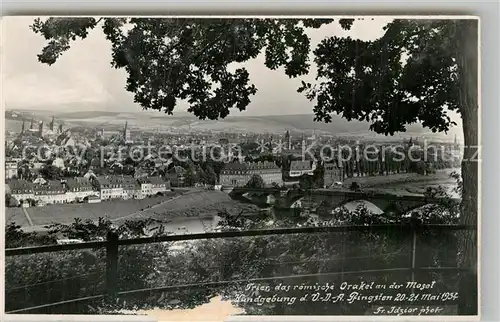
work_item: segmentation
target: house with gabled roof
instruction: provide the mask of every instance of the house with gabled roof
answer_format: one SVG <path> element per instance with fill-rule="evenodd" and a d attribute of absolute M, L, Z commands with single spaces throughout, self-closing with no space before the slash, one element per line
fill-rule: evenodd
<path fill-rule="evenodd" d="M 64 181 L 66 188 L 67 199 L 71 201 L 77 201 L 81 202 L 87 197 L 94 195 L 98 195 L 100 193 L 94 189 L 92 182 L 88 179 L 84 177 L 76 177 L 72 178 L 69 178 Z"/>
<path fill-rule="evenodd" d="M 278 184 L 280 186 L 283 182 L 283 177 L 281 168 L 277 166 L 274 162 L 269 162 L 235 162 L 227 163 L 222 170 L 220 176 L 220 184 L 224 186 L 242 186 L 246 185 L 253 175 L 259 175 L 263 180 L 266 185 Z"/>
<path fill-rule="evenodd" d="M 172 166 L 171 168 L 166 171 L 165 178 L 169 181 L 171 186 L 174 187 L 184 187 L 185 183 L 185 170 L 180 166 Z"/>
<path fill-rule="evenodd" d="M 107 176 L 98 176 L 93 179 L 93 183 L 96 188 L 100 193 L 101 200 L 115 199 L 123 197 L 123 189 L 122 184 L 118 176 L 105 175 Z"/>

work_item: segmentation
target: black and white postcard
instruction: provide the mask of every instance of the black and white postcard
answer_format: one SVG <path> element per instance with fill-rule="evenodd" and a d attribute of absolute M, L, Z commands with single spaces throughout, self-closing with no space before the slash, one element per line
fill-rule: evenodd
<path fill-rule="evenodd" d="M 323 316 L 371 318 L 375 316 L 450 318 L 478 318 L 478 278 L 480 198 L 479 18 L 470 16 L 214 17 L 17 17 L 2 19 L 5 204 L 5 314 L 142 315 L 162 321 L 212 321 L 265 319 L 257 316 Z"/>

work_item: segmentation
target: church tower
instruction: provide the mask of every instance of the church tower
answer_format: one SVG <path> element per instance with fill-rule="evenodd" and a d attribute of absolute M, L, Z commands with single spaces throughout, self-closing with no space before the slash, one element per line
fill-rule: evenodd
<path fill-rule="evenodd" d="M 291 150 L 291 137 L 289 132 L 287 129 L 285 136 L 285 140 L 287 149 L 290 150 Z"/>
<path fill-rule="evenodd" d="M 32 118 L 31 120 L 30 129 L 33 130 L 34 126 L 34 119 Z"/>
<path fill-rule="evenodd" d="M 41 121 L 39 125 L 38 133 L 39 137 L 42 137 L 43 135 L 43 121 Z"/>
<path fill-rule="evenodd" d="M 21 134 L 23 134 L 25 130 L 25 121 L 23 118 L 23 121 L 21 129 Z"/>
<path fill-rule="evenodd" d="M 455 133 L 454 142 L 454 147 L 457 151 L 458 150 L 460 149 L 460 144 L 459 144 L 457 139 L 457 135 Z"/>
<path fill-rule="evenodd" d="M 54 127 L 55 123 L 54 125 L 55 119 L 53 115 L 52 120 L 49 125 L 51 131 L 54 132 Z"/>
<path fill-rule="evenodd" d="M 124 129 L 123 138 L 123 140 L 125 143 L 130 142 L 130 130 L 128 128 L 128 122 L 126 121 Z"/>

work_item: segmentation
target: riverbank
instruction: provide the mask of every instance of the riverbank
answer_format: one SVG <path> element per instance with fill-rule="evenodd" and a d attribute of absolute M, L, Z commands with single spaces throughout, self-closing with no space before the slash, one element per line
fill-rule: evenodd
<path fill-rule="evenodd" d="M 184 226 L 192 226 L 191 231 L 200 231 L 200 220 L 202 228 L 221 211 L 226 211 L 230 213 L 238 213 L 242 211 L 254 212 L 259 208 L 254 205 L 233 200 L 228 194 L 220 191 L 193 189 L 188 189 L 163 196 L 159 196 L 138 200 L 118 200 L 106 201 L 96 204 L 70 204 L 48 205 L 44 207 L 20 208 L 6 208 L 6 223 L 13 222 L 20 226 L 26 231 L 41 231 L 45 230 L 44 226 L 53 223 L 71 224 L 75 218 L 96 220 L 100 217 L 107 218 L 118 225 L 128 220 L 137 220 L 151 218 L 173 226 L 174 231 Z M 451 172 L 460 172 L 460 169 L 447 169 L 438 171 L 432 175 L 425 176 L 413 173 L 395 174 L 386 176 L 356 177 L 347 179 L 344 183 L 346 190 L 353 181 L 359 183 L 363 189 L 398 194 L 408 194 L 421 195 L 427 187 L 443 185 L 451 192 L 456 185 L 455 179 L 450 177 Z"/>
<path fill-rule="evenodd" d="M 48 205 L 44 207 L 20 208 L 6 208 L 6 223 L 13 222 L 19 225 L 26 231 L 43 231 L 45 225 L 56 223 L 69 224 L 73 222 L 75 218 L 96 220 L 100 217 L 105 217 L 119 225 L 128 220 L 135 220 L 152 218 L 170 224 L 174 222 L 178 223 L 181 219 L 192 218 L 196 220 L 212 218 L 221 211 L 227 211 L 231 213 L 238 213 L 243 210 L 251 211 L 256 208 L 255 206 L 234 201 L 226 193 L 219 191 L 194 190 L 162 197 L 156 197 L 139 200 L 119 200 L 107 201 L 96 204 L 72 204 Z M 174 226 L 187 226 L 184 224 L 177 224 Z"/>
<path fill-rule="evenodd" d="M 454 172 L 460 173 L 460 168 L 451 168 L 453 169 L 438 170 L 435 174 L 427 175 L 422 175 L 414 173 L 407 173 L 393 174 L 385 176 L 376 176 L 356 177 L 345 179 L 343 186 L 349 187 L 354 182 L 360 184 L 362 188 L 371 188 L 389 186 L 397 184 L 422 184 L 429 183 L 436 184 L 434 183 L 451 184 L 456 183 L 455 179 L 449 176 Z"/>

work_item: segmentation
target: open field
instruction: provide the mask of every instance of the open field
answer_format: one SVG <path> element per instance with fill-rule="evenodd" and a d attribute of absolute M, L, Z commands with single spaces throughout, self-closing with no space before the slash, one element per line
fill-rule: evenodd
<path fill-rule="evenodd" d="M 23 212 L 23 208 L 18 207 L 12 208 L 7 208 L 6 206 L 5 211 L 6 209 L 5 216 L 5 222 L 8 223 L 13 222 L 23 227 L 28 226 L 29 226 L 29 223 L 26 217 Z"/>
<path fill-rule="evenodd" d="M 242 204 L 232 200 L 227 194 L 219 191 L 193 191 L 180 194 L 172 194 L 168 196 L 147 198 L 142 200 L 121 200 L 107 201 L 97 204 L 76 204 L 48 205 L 44 207 L 34 207 L 26 209 L 32 221 L 34 226 L 30 227 L 22 208 L 6 208 L 6 218 L 7 222 L 13 221 L 29 230 L 37 230 L 48 224 L 55 222 L 60 223 L 71 223 L 76 218 L 96 220 L 100 217 L 106 217 L 118 224 L 127 220 L 152 218 L 165 221 L 182 217 L 210 217 L 217 214 L 221 210 L 225 209 L 230 212 L 238 211 L 243 207 L 249 207 L 249 205 Z"/>
<path fill-rule="evenodd" d="M 256 206 L 241 203 L 230 198 L 226 193 L 218 191 L 192 190 L 175 191 L 177 192 L 161 197 L 154 197 L 141 200 L 119 200 L 107 201 L 97 204 L 78 204 L 48 205 L 44 207 L 20 208 L 6 208 L 6 222 L 14 222 L 27 230 L 40 230 L 45 225 L 56 222 L 61 223 L 71 223 L 76 218 L 96 220 L 100 217 L 106 217 L 118 224 L 128 220 L 153 218 L 162 221 L 167 221 L 185 218 L 208 218 L 212 217 L 222 210 L 226 210 L 231 213 L 238 213 L 243 209 L 250 211 L 255 210 Z M 451 189 L 455 185 L 455 181 L 448 175 L 456 169 L 442 170 L 431 176 L 424 176 L 416 174 L 399 174 L 387 176 L 365 177 L 357 177 L 346 180 L 344 186 L 348 187 L 352 181 L 359 182 L 363 189 L 376 189 L 377 191 L 398 194 L 422 194 L 428 186 L 443 185 Z M 24 212 L 26 212 L 32 221 L 31 226 Z"/>

